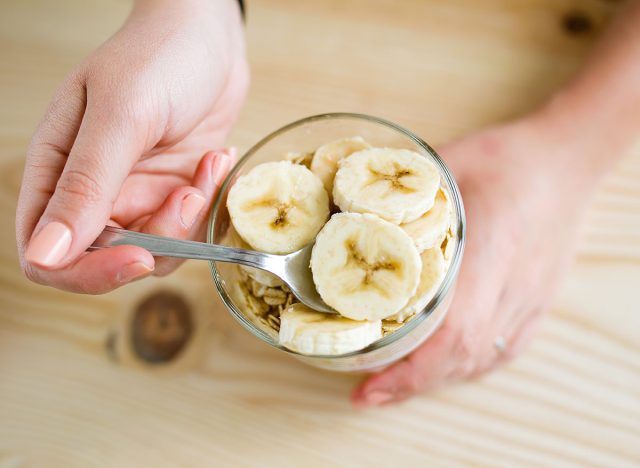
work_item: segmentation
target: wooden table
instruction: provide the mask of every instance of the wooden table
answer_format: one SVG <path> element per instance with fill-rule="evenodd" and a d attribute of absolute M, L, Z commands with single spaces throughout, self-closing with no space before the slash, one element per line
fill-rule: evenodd
<path fill-rule="evenodd" d="M 226 314 L 216 295 L 206 265 L 191 263 L 169 278 L 141 282 L 103 297 L 82 297 L 30 284 L 18 270 L 14 242 L 13 216 L 27 141 L 56 84 L 77 61 L 114 31 L 130 8 L 124 0 L 3 0 L 0 15 L 0 241 L 0 466 L 257 466 L 378 465 L 459 464 L 619 466 L 640 464 L 640 156 L 627 159 L 605 180 L 594 201 L 576 262 L 543 329 L 528 351 L 505 369 L 472 383 L 421 396 L 399 406 L 362 412 L 351 410 L 346 397 L 359 377 L 326 373 L 309 368 L 255 340 Z M 300 117 L 326 111 L 345 110 L 377 114 L 409 127 L 436 145 L 476 128 L 530 109 L 571 74 L 615 9 L 616 2 L 577 0 L 475 0 L 429 1 L 357 0 L 341 1 L 249 0 L 247 24 L 253 83 L 247 105 L 231 139 L 242 151 L 274 128 Z M 144 364 L 130 347 L 130 318 L 139 302 L 159 290 L 183 297 L 194 316 L 196 328 L 186 350 L 166 364 Z"/>

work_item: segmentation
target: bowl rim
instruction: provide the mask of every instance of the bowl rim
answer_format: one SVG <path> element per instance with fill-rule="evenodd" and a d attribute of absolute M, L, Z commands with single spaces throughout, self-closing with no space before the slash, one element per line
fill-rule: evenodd
<path fill-rule="evenodd" d="M 410 130 L 385 119 L 361 113 L 341 112 L 334 112 L 315 115 L 296 120 L 270 133 L 255 144 L 241 157 L 225 179 L 216 196 L 210 213 L 207 230 L 207 242 L 212 244 L 217 215 L 231 183 L 245 163 L 261 148 L 276 137 L 292 129 L 321 120 L 342 119 L 364 120 L 388 127 L 406 136 L 425 151 L 436 165 L 450 190 L 450 195 L 456 217 L 458 242 L 453 253 L 451 262 L 443 280 L 429 303 L 401 327 L 362 349 L 338 355 L 308 355 L 291 350 L 279 344 L 273 337 L 253 323 L 236 306 L 224 287 L 224 282 L 214 260 L 209 262 L 211 272 L 219 295 L 231 315 L 247 330 L 271 346 L 290 354 L 307 358 L 328 359 L 341 359 L 363 355 L 383 348 L 395 342 L 408 334 L 427 318 L 440 304 L 454 285 L 460 268 L 466 240 L 466 220 L 463 202 L 459 188 L 449 169 L 434 149 L 427 143 Z"/>

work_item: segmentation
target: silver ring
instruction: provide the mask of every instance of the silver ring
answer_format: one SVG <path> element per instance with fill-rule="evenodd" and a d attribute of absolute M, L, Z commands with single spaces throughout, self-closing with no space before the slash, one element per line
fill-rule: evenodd
<path fill-rule="evenodd" d="M 506 347 L 506 342 L 503 336 L 497 336 L 494 342 L 495 349 L 496 349 L 498 353 L 502 353 L 505 351 Z"/>

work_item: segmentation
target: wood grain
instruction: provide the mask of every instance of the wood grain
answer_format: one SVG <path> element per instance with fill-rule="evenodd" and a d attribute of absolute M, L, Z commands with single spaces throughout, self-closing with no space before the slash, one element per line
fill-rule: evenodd
<path fill-rule="evenodd" d="M 144 281 L 102 297 L 82 297 L 30 284 L 18 270 L 12 221 L 26 144 L 57 83 L 75 63 L 116 29 L 128 12 L 128 2 L 88 0 L 4 0 L 0 17 L 0 242 L 0 466 L 290 466 L 423 464 L 627 466 L 640 465 L 640 300 L 640 153 L 622 162 L 603 183 L 592 204 L 577 257 L 554 308 L 528 352 L 504 369 L 477 381 L 413 399 L 396 407 L 364 412 L 351 411 L 346 396 L 359 377 L 332 374 L 308 368 L 252 338 L 226 314 L 218 300 L 205 265 L 191 263 L 169 278 Z M 230 140 L 242 150 L 282 124 L 313 113 L 344 110 L 376 114 L 407 126 L 437 145 L 479 127 L 528 111 L 570 76 L 615 8 L 615 2 L 576 0 L 329 1 L 253 0 L 248 3 L 248 38 L 253 80 L 249 100 Z M 143 364 L 131 353 L 128 328 L 132 310 L 151 292 L 163 290 L 182 295 L 194 311 L 195 332 L 188 350 L 168 365 Z M 586 15 L 594 28 L 568 35 L 561 20 L 569 11 Z"/>

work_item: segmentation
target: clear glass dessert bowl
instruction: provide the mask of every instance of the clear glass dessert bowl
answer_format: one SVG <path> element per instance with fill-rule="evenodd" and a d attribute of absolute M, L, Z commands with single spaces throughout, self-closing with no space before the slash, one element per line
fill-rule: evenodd
<path fill-rule="evenodd" d="M 428 159 L 440 173 L 440 184 L 451 204 L 452 218 L 446 239 L 442 244 L 446 265 L 446 271 L 440 285 L 427 305 L 403 323 L 383 323 L 384 336 L 361 350 L 339 355 L 305 355 L 280 346 L 278 338 L 279 317 L 272 314 L 261 315 L 252 308 L 252 299 L 246 296 L 247 291 L 240 286 L 244 280 L 238 265 L 218 262 L 210 262 L 211 271 L 219 294 L 228 310 L 239 323 L 253 335 L 269 345 L 289 354 L 310 365 L 336 371 L 371 371 L 383 368 L 407 355 L 432 335 L 443 321 L 452 298 L 463 254 L 465 239 L 465 218 L 462 200 L 455 180 L 442 160 L 428 144 L 412 132 L 386 120 L 366 115 L 349 113 L 330 113 L 310 117 L 291 123 L 268 135 L 247 151 L 225 180 L 216 199 L 210 216 L 207 239 L 211 243 L 238 247 L 238 236 L 231 224 L 226 202 L 230 190 L 235 180 L 259 164 L 286 159 L 287 155 L 296 154 L 304 155 L 313 153 L 317 148 L 331 141 L 360 135 L 374 147 L 400 148 L 413 151 Z"/>

